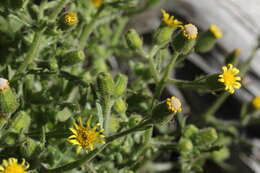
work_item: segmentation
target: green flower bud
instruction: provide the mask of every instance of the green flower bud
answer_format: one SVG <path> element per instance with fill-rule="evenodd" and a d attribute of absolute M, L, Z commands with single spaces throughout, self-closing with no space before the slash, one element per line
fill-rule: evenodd
<path fill-rule="evenodd" d="M 98 94 L 99 94 L 101 98 L 106 98 L 111 96 L 112 95 L 113 95 L 114 90 L 115 86 L 114 88 L 114 82 L 110 73 L 106 72 L 102 72 L 98 74 L 97 81 L 97 86 Z"/>
<path fill-rule="evenodd" d="M 191 140 L 183 138 L 181 138 L 178 144 L 178 145 L 180 152 L 182 152 L 187 153 L 192 151 L 193 149 L 193 145 L 191 141 Z"/>
<path fill-rule="evenodd" d="M 131 115 L 129 119 L 129 126 L 132 127 L 136 126 L 138 124 L 142 121 L 143 117 L 137 114 L 133 114 L 135 115 Z"/>
<path fill-rule="evenodd" d="M 27 157 L 30 157 L 40 151 L 42 146 L 41 147 L 41 143 L 34 140 L 30 138 L 26 138 L 26 139 L 22 144 L 20 147 L 20 150 L 23 155 Z"/>
<path fill-rule="evenodd" d="M 127 87 L 128 80 L 127 76 L 126 76 L 122 74 L 118 74 L 115 78 L 115 86 L 114 95 L 118 97 L 123 95 Z"/>
<path fill-rule="evenodd" d="M 180 53 L 185 55 L 189 53 L 193 48 L 196 42 L 196 40 L 198 32 L 197 27 L 191 24 L 184 25 L 182 32 L 179 33 L 174 39 L 172 43 L 173 45 L 174 50 Z"/>
<path fill-rule="evenodd" d="M 30 116 L 26 113 L 26 112 L 22 111 L 18 113 L 11 125 L 11 128 L 15 130 L 15 132 L 20 132 L 22 129 L 27 130 L 29 127 L 31 120 Z"/>
<path fill-rule="evenodd" d="M 85 59 L 85 55 L 83 51 L 81 50 L 74 50 L 76 51 L 72 51 L 67 53 L 61 57 L 61 63 L 65 65 L 73 65 L 84 61 Z"/>
<path fill-rule="evenodd" d="M 241 49 L 237 48 L 238 49 L 235 49 L 229 54 L 225 60 L 225 64 L 230 64 L 237 65 L 239 61 L 239 58 L 241 54 Z"/>
<path fill-rule="evenodd" d="M 118 113 L 121 114 L 119 113 L 124 113 L 125 112 L 127 108 L 127 104 L 125 102 L 122 98 L 120 98 L 116 100 L 113 106 L 114 110 Z"/>
<path fill-rule="evenodd" d="M 8 80 L 4 79 L 5 78 L 0 78 L 0 114 L 3 115 L 10 114 L 12 113 L 18 108 L 19 104 L 17 100 L 16 94 L 15 94 L 9 86 Z"/>
<path fill-rule="evenodd" d="M 193 140 L 194 138 L 194 145 L 195 143 L 198 147 L 202 148 L 210 145 L 214 143 L 218 138 L 218 136 L 216 130 L 213 128 L 208 128 L 200 130 L 196 135 L 195 133 Z"/>
<path fill-rule="evenodd" d="M 160 45 L 168 43 L 171 40 L 172 36 L 172 35 L 175 29 L 172 27 L 166 26 L 162 26 L 164 27 L 161 27 L 155 32 L 154 37 L 154 42 L 156 45 Z"/>
<path fill-rule="evenodd" d="M 200 52 L 202 53 L 210 51 L 215 45 L 217 40 L 217 39 L 222 37 L 222 34 L 219 28 L 215 25 L 211 25 L 210 27 L 198 40 L 195 48 L 196 52 Z"/>
<path fill-rule="evenodd" d="M 136 31 L 137 30 L 131 29 L 127 32 L 125 39 L 126 38 L 127 43 L 129 48 L 130 48 L 135 51 L 142 49 L 143 43 L 143 42 L 139 35 Z"/>
<path fill-rule="evenodd" d="M 230 156 L 230 152 L 228 148 L 226 147 L 221 148 L 219 151 L 214 151 L 212 154 L 212 159 L 216 162 L 222 162 L 229 158 Z"/>
<path fill-rule="evenodd" d="M 177 97 L 172 96 L 172 97 L 167 99 L 164 101 L 160 103 L 153 109 L 152 113 L 152 117 L 151 117 L 153 122 L 156 123 L 163 124 L 169 122 L 177 112 L 181 112 L 182 110 L 182 105 L 180 101 Z"/>
<path fill-rule="evenodd" d="M 219 77 L 219 74 L 214 74 L 207 76 L 205 79 L 206 85 L 208 90 L 215 91 L 219 90 L 223 90 L 223 86 L 224 88 L 223 84 L 218 81 Z"/>
<path fill-rule="evenodd" d="M 108 120 L 109 122 L 109 131 L 112 132 L 116 132 L 118 130 L 120 123 L 120 121 L 116 119 L 110 119 Z"/>
<path fill-rule="evenodd" d="M 3 137 L 4 143 L 8 145 L 8 146 L 12 146 L 16 144 L 18 138 L 19 138 L 18 134 L 13 132 L 10 132 L 8 133 Z"/>
<path fill-rule="evenodd" d="M 195 126 L 191 124 L 187 126 L 186 127 L 184 130 L 184 137 L 189 138 L 193 136 L 195 134 L 199 132 L 199 129 Z"/>

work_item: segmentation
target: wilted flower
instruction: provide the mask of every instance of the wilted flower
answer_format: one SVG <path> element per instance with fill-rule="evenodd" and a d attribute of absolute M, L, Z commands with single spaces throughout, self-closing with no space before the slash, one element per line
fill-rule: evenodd
<path fill-rule="evenodd" d="M 64 23 L 71 26 L 77 24 L 78 20 L 77 14 L 73 12 L 69 12 L 65 14 L 64 17 Z"/>
<path fill-rule="evenodd" d="M 183 34 L 184 36 L 189 39 L 193 39 L 197 38 L 198 32 L 198 30 L 196 26 L 192 24 L 186 24 L 185 26 L 184 24 L 183 30 L 182 28 Z"/>
<path fill-rule="evenodd" d="M 169 111 L 171 111 L 175 113 L 183 111 L 182 110 L 182 105 L 180 101 L 177 97 L 173 96 L 171 97 L 166 99 L 166 103 Z"/>

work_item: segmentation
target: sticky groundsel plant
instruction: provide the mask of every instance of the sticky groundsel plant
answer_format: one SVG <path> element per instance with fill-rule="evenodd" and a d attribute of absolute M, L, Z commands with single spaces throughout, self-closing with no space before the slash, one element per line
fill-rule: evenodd
<path fill-rule="evenodd" d="M 173 78 L 171 74 L 175 67 L 181 64 L 190 52 L 209 52 L 222 36 L 221 30 L 215 25 L 211 25 L 206 32 L 200 33 L 195 25 L 182 22 L 162 9 L 161 25 L 154 31 L 152 45 L 144 45 L 142 38 L 133 28 L 124 33 L 126 25 L 133 15 L 143 11 L 158 2 L 158 0 L 148 0 L 140 2 L 136 0 L 79 0 L 75 1 L 61 0 L 54 1 L 42 0 L 37 1 L 23 0 L 1 0 L 0 5 L 0 49 L 1 53 L 0 64 L 0 156 L 1 162 L 0 173 L 53 172 L 75 172 L 124 173 L 172 171 L 185 173 L 202 172 L 204 164 L 207 160 L 211 160 L 225 169 L 232 169 L 224 161 L 230 157 L 229 147 L 234 143 L 251 143 L 243 136 L 239 136 L 238 130 L 259 119 L 257 115 L 260 105 L 259 97 L 254 98 L 251 103 L 245 103 L 241 109 L 241 118 L 236 122 L 228 122 L 216 118 L 214 114 L 227 98 L 241 87 L 241 78 L 245 75 L 250 63 L 253 59 L 258 46 L 247 61 L 239 64 L 238 60 L 240 52 L 238 48 L 230 53 L 218 74 L 212 74 L 201 76 L 192 81 L 185 81 Z M 215 102 L 200 116 L 196 116 L 196 120 L 188 119 L 183 113 L 182 100 L 174 96 L 164 99 L 160 96 L 166 85 L 171 85 L 196 91 L 202 92 L 216 93 L 218 97 Z M 166 154 L 171 158 L 167 164 L 160 163 L 160 157 Z M 150 89 L 149 84 L 155 85 L 154 90 Z M 116 64 L 121 64 L 122 68 L 118 68 Z M 167 125 L 174 124 L 174 129 Z M 127 68 L 128 73 L 121 69 Z"/>

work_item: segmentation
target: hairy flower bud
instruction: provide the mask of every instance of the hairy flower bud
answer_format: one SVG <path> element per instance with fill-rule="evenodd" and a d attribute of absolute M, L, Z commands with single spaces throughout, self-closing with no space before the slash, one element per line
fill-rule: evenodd
<path fill-rule="evenodd" d="M 97 81 L 97 86 L 98 92 L 101 98 L 105 98 L 109 97 L 113 95 L 114 89 L 115 87 L 114 82 L 110 73 L 106 72 L 102 72 L 98 74 Z"/>
<path fill-rule="evenodd" d="M 187 126 L 186 126 L 184 130 L 184 137 L 189 138 L 193 136 L 195 134 L 199 132 L 199 130 L 195 125 L 191 124 Z"/>
<path fill-rule="evenodd" d="M 139 35 L 136 31 L 137 30 L 131 29 L 127 32 L 125 39 L 126 38 L 127 43 L 129 48 L 130 48 L 135 51 L 142 49 L 143 43 L 143 42 Z"/>
<path fill-rule="evenodd" d="M 22 111 L 18 113 L 11 125 L 11 128 L 17 132 L 20 132 L 22 129 L 27 130 L 29 127 L 31 120 L 30 116 L 26 113 L 26 112 Z"/>
<path fill-rule="evenodd" d="M 195 144 L 199 147 L 201 148 L 206 147 L 213 144 L 218 138 L 218 135 L 215 129 L 213 128 L 208 128 L 200 130 L 197 134 L 195 134 L 193 139 Z"/>
<path fill-rule="evenodd" d="M 191 141 L 191 140 L 183 138 L 181 138 L 178 144 L 179 150 L 182 152 L 187 153 L 192 151 L 193 149 L 193 145 Z"/>
<path fill-rule="evenodd" d="M 61 57 L 61 63 L 65 65 L 73 65 L 84 61 L 85 59 L 85 55 L 83 51 L 81 50 L 74 50 L 76 51 L 72 51 L 67 53 Z"/>
<path fill-rule="evenodd" d="M 41 143 L 34 140 L 30 138 L 26 138 L 26 139 L 22 144 L 20 147 L 20 152 L 27 157 L 30 157 L 40 151 L 42 146 L 41 147 Z"/>
<path fill-rule="evenodd" d="M 180 101 L 177 97 L 171 96 L 173 97 L 171 97 L 160 103 L 153 109 L 152 113 L 152 117 L 151 117 L 154 123 L 166 123 L 171 120 L 174 115 L 178 112 L 181 112 L 182 110 L 182 105 Z"/>
<path fill-rule="evenodd" d="M 118 74 L 115 78 L 115 86 L 114 95 L 118 97 L 123 95 L 127 87 L 128 80 L 127 76 L 122 74 Z"/>
<path fill-rule="evenodd" d="M 196 42 L 196 38 L 197 38 L 198 31 L 196 26 L 192 24 L 186 24 L 188 25 L 184 25 L 183 29 L 182 27 L 182 32 L 177 35 L 173 41 L 173 46 L 174 50 L 180 53 L 185 55 L 189 53 L 193 48 Z"/>
<path fill-rule="evenodd" d="M 164 26 L 162 27 L 161 27 L 155 32 L 154 37 L 154 42 L 156 45 L 160 45 L 168 43 L 171 39 L 172 37 L 172 35 L 174 31 L 176 29 L 168 26 Z"/>
<path fill-rule="evenodd" d="M 118 113 L 121 114 L 119 113 L 124 113 L 125 112 L 127 108 L 127 104 L 125 102 L 122 98 L 118 98 L 115 102 L 113 106 L 114 110 Z"/>
<path fill-rule="evenodd" d="M 18 108 L 19 104 L 17 100 L 16 94 L 15 94 L 9 86 L 8 80 L 4 79 L 5 78 L 0 78 L 0 113 L 1 115 L 10 114 L 12 113 Z"/>
<path fill-rule="evenodd" d="M 227 56 L 225 60 L 225 64 L 230 64 L 237 65 L 239 61 L 239 58 L 241 54 L 241 49 L 237 48 L 238 49 L 235 49 Z"/>

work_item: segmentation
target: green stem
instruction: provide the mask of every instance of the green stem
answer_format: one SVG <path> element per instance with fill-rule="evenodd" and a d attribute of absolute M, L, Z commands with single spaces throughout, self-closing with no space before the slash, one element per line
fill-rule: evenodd
<path fill-rule="evenodd" d="M 96 28 L 100 25 L 104 24 L 114 19 L 119 16 L 117 12 L 117 14 L 112 14 L 108 16 L 103 17 L 99 19 L 97 19 L 100 13 L 104 8 L 100 9 L 92 19 L 90 23 L 86 24 L 85 25 L 82 32 L 80 37 L 79 44 L 80 49 L 83 49 L 87 42 L 90 35 L 94 30 Z"/>
<path fill-rule="evenodd" d="M 109 133 L 109 123 L 111 111 L 112 105 L 113 107 L 114 101 L 110 99 L 106 101 L 102 104 L 104 104 L 104 109 L 103 107 L 104 112 L 103 113 L 104 120 L 103 124 L 104 122 L 103 126 L 105 131 L 104 131 L 107 136 Z"/>
<path fill-rule="evenodd" d="M 18 70 L 18 73 L 23 73 L 26 69 L 28 65 L 32 63 L 34 57 L 35 57 L 40 45 L 41 39 L 42 38 L 44 29 L 41 29 L 41 30 L 35 33 L 33 43 L 32 41 L 32 45 L 27 55 L 24 60 L 24 61 L 21 65 Z"/>
<path fill-rule="evenodd" d="M 156 88 L 155 97 L 155 99 L 159 99 L 159 97 L 164 87 L 165 83 L 166 83 L 168 78 L 169 78 L 169 76 L 173 69 L 175 63 L 179 55 L 179 53 L 177 52 L 175 52 L 172 57 L 168 65 L 167 66 L 162 78 Z"/>
<path fill-rule="evenodd" d="M 205 83 L 200 81 L 188 81 L 180 80 L 172 79 L 168 79 L 167 82 L 177 87 L 183 88 L 196 89 L 204 89 L 204 90 L 206 89 L 207 91 L 207 87 Z"/>
<path fill-rule="evenodd" d="M 45 171 L 48 173 L 54 173 L 67 171 L 78 167 L 86 162 L 90 161 L 91 160 L 103 150 L 107 145 L 106 143 L 104 146 L 103 144 L 100 148 L 96 149 L 88 154 L 87 154 L 80 159 L 71 163 L 65 165 L 54 169 L 48 170 Z"/>
<path fill-rule="evenodd" d="M 229 93 L 224 91 L 217 99 L 208 109 L 205 113 L 202 114 L 202 116 L 203 120 L 208 121 L 215 113 L 225 101 L 230 95 Z"/>
<path fill-rule="evenodd" d="M 243 77 L 245 75 L 249 68 L 251 63 L 256 56 L 257 51 L 259 50 L 259 46 L 255 47 L 257 48 L 254 48 L 249 58 L 244 62 L 240 68 L 240 76 Z"/>

